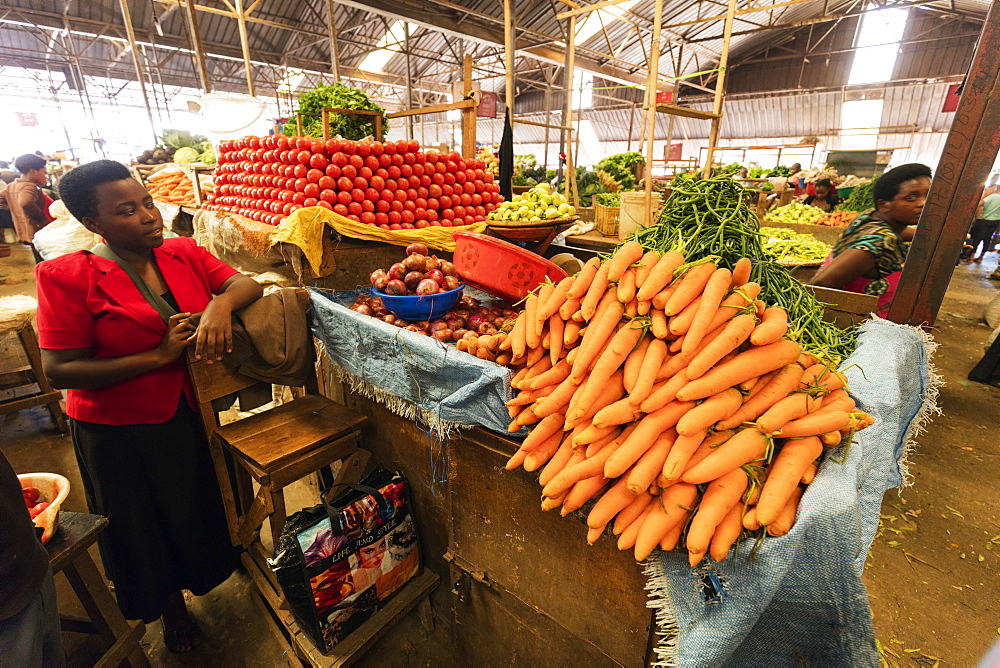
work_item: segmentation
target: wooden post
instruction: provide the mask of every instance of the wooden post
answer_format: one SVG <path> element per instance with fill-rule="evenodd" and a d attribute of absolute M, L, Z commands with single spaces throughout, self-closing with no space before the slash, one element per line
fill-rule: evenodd
<path fill-rule="evenodd" d="M 515 53 L 515 39 L 513 22 L 514 18 L 513 0 L 504 0 L 504 41 L 506 76 L 505 103 L 510 119 L 511 124 L 513 124 L 515 105 L 515 73 L 514 69 Z"/>
<path fill-rule="evenodd" d="M 720 56 L 718 76 L 716 80 L 715 94 L 713 106 L 713 112 L 717 116 L 712 119 L 705 165 L 703 172 L 703 177 L 708 178 L 714 159 L 714 154 L 721 130 L 722 114 L 728 59 L 728 55 L 736 9 L 736 0 L 729 0 L 724 27 L 723 44 Z"/>
<path fill-rule="evenodd" d="M 474 158 L 476 147 L 476 111 L 474 107 L 462 109 L 462 153 L 465 158 Z M 463 58 L 463 96 L 467 98 L 473 93 L 473 71 L 472 58 L 471 54 L 466 53 Z"/>
<path fill-rule="evenodd" d="M 888 313 L 889 321 L 914 325 L 933 325 L 948 287 L 967 232 L 968 222 L 975 217 L 982 185 L 987 179 L 1000 147 L 1000 67 L 996 56 L 1000 51 L 1000 3 L 993 2 L 967 76 L 956 113 L 925 204 L 922 211 L 914 240 L 909 251 L 894 300 Z"/>
<path fill-rule="evenodd" d="M 569 17 L 567 32 L 567 40 L 566 63 L 564 70 L 564 80 L 566 88 L 566 113 L 561 124 L 569 128 L 573 128 L 573 95 L 575 76 L 575 50 L 576 28 L 576 15 Z M 573 159 L 572 143 L 575 138 L 575 133 L 571 133 L 566 139 L 564 149 L 566 156 L 565 185 L 566 197 L 575 207 L 580 205 L 578 198 L 573 197 L 577 190 L 575 170 Z"/>
<path fill-rule="evenodd" d="M 187 2 L 184 4 L 191 47 L 194 52 L 195 65 L 198 72 L 199 79 L 203 92 L 208 93 L 212 92 L 212 88 L 205 60 L 204 52 L 202 46 L 194 2 Z M 131 34 L 131 25 L 130 20 L 126 19 L 126 26 Z M 124 8 L 126 0 L 120 0 Z"/>
<path fill-rule="evenodd" d="M 410 45 L 410 37 L 409 22 L 403 22 L 404 38 L 405 60 L 406 110 L 413 110 L 413 104 L 412 55 Z M 413 140 L 413 116 L 406 117 L 407 139 Z"/>
<path fill-rule="evenodd" d="M 654 143 L 656 116 L 656 102 L 661 33 L 662 29 L 663 7 L 663 0 L 656 0 L 654 10 L 654 21 L 649 63 L 648 80 L 645 92 L 646 130 L 646 154 L 644 199 L 645 215 L 644 226 L 652 225 L 652 169 L 654 157 Z"/>
<path fill-rule="evenodd" d="M 249 96 L 255 97 L 255 87 L 253 79 L 253 73 L 252 64 L 250 58 L 246 20 L 246 15 L 243 5 L 243 0 L 235 0 L 235 6 L 237 17 L 240 40 Z M 192 4 L 192 0 L 189 0 L 187 4 Z"/>
<path fill-rule="evenodd" d="M 335 14 L 335 4 L 334 0 L 327 0 L 329 39 L 331 67 L 331 73 L 335 81 L 340 81 L 339 64 L 339 58 Z M 382 139 L 379 136 L 378 140 Z"/>
<path fill-rule="evenodd" d="M 150 125 L 150 129 L 154 138 L 154 144 L 158 144 L 160 140 L 157 133 L 150 106 L 147 91 L 145 84 L 143 67 L 140 60 L 140 56 L 135 38 L 135 34 L 131 19 L 127 0 L 120 0 L 120 6 L 130 46 L 132 58 L 137 78 L 141 91 Z M 83 85 L 82 79 L 79 84 Z"/>

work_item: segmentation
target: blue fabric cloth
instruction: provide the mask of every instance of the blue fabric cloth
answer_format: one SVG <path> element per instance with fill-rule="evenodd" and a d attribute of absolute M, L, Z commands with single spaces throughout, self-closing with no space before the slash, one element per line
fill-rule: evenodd
<path fill-rule="evenodd" d="M 313 333 L 323 341 L 332 360 L 350 373 L 393 395 L 429 411 L 442 420 L 466 426 L 481 426 L 505 434 L 510 420 L 505 403 L 512 395 L 508 369 L 457 350 L 453 345 L 445 345 L 432 338 L 402 329 L 348 309 L 359 292 L 343 292 L 330 296 L 312 290 Z M 488 296 L 475 294 L 485 305 Z"/>
<path fill-rule="evenodd" d="M 687 555 L 675 552 L 654 557 L 652 584 L 666 585 L 652 592 L 665 597 L 666 616 L 676 622 L 677 636 L 671 659 L 679 666 L 784 666 L 788 665 L 875 666 L 879 664 L 868 594 L 860 576 L 878 525 L 883 492 L 904 482 L 900 468 L 910 425 L 921 409 L 930 384 L 929 360 L 919 332 L 877 319 L 862 326 L 858 349 L 842 366 L 859 407 L 875 417 L 874 425 L 856 435 L 843 464 L 827 459 L 803 497 L 793 529 L 784 537 L 766 539 L 754 562 L 748 562 L 749 542 L 741 542 L 739 555 L 730 554 L 725 562 L 693 570 L 687 565 Z M 722 593 L 715 602 L 705 602 L 711 575 L 721 582 Z M 839 460 L 845 455 L 843 445 L 830 453 Z"/>

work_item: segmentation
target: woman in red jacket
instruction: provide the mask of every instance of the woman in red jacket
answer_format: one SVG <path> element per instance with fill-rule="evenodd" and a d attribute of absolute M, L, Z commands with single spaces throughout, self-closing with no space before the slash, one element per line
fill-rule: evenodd
<path fill-rule="evenodd" d="M 203 595 L 228 578 L 238 563 L 238 553 L 230 544 L 217 481 L 181 353 L 193 343 L 197 355 L 219 361 L 231 345 L 231 313 L 261 297 L 261 287 L 186 238 L 164 240 L 162 218 L 145 187 L 120 163 L 104 160 L 79 166 L 63 176 L 59 192 L 69 211 L 90 230 L 103 238 L 108 250 L 78 251 L 37 265 L 38 325 L 45 375 L 56 388 L 67 388 L 67 407 L 73 439 L 90 511 L 108 516 L 110 522 L 100 541 L 102 559 L 125 617 L 149 622 L 162 617 L 165 642 L 170 651 L 189 651 L 197 629 L 188 616 L 181 590 Z M 189 314 L 204 312 L 197 330 L 187 323 Z"/>

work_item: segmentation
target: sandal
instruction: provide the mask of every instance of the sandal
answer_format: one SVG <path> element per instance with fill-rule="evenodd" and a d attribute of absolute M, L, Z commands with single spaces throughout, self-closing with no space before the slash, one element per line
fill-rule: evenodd
<path fill-rule="evenodd" d="M 164 643 L 169 652 L 176 653 L 184 653 L 189 652 L 199 644 L 201 633 L 200 628 L 193 621 L 189 620 L 177 628 L 171 630 L 163 629 Z"/>

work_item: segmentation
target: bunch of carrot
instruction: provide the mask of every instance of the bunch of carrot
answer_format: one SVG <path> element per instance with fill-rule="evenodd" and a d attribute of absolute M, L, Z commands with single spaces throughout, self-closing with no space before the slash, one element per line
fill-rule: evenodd
<path fill-rule="evenodd" d="M 161 171 L 147 177 L 148 189 L 152 197 L 156 200 L 183 206 L 195 206 L 193 184 L 189 177 L 182 171 Z M 203 184 L 203 192 L 206 197 L 211 193 L 211 187 Z"/>
<path fill-rule="evenodd" d="M 600 497 L 588 514 L 588 543 L 593 544 L 611 524 L 620 549 L 633 549 L 637 561 L 645 558 L 657 547 L 668 551 L 684 541 L 693 566 L 707 554 L 721 562 L 744 530 L 783 535 L 792 527 L 803 488 L 815 475 L 822 452 L 873 421 L 848 395 L 845 377 L 807 353 L 788 337 L 787 312 L 756 299 L 761 287 L 750 281 L 751 261 L 741 259 L 732 270 L 716 267 L 711 257 L 688 263 L 679 252 L 644 252 L 639 243 L 627 242 L 608 261 L 591 260 L 576 276 L 542 286 L 529 297 L 511 332 L 500 344 L 519 368 L 511 383 L 520 393 L 508 403 L 512 433 L 529 424 L 534 426 L 506 467 L 540 471 L 544 510 L 561 506 L 563 515 L 580 509 L 593 498 Z"/>

